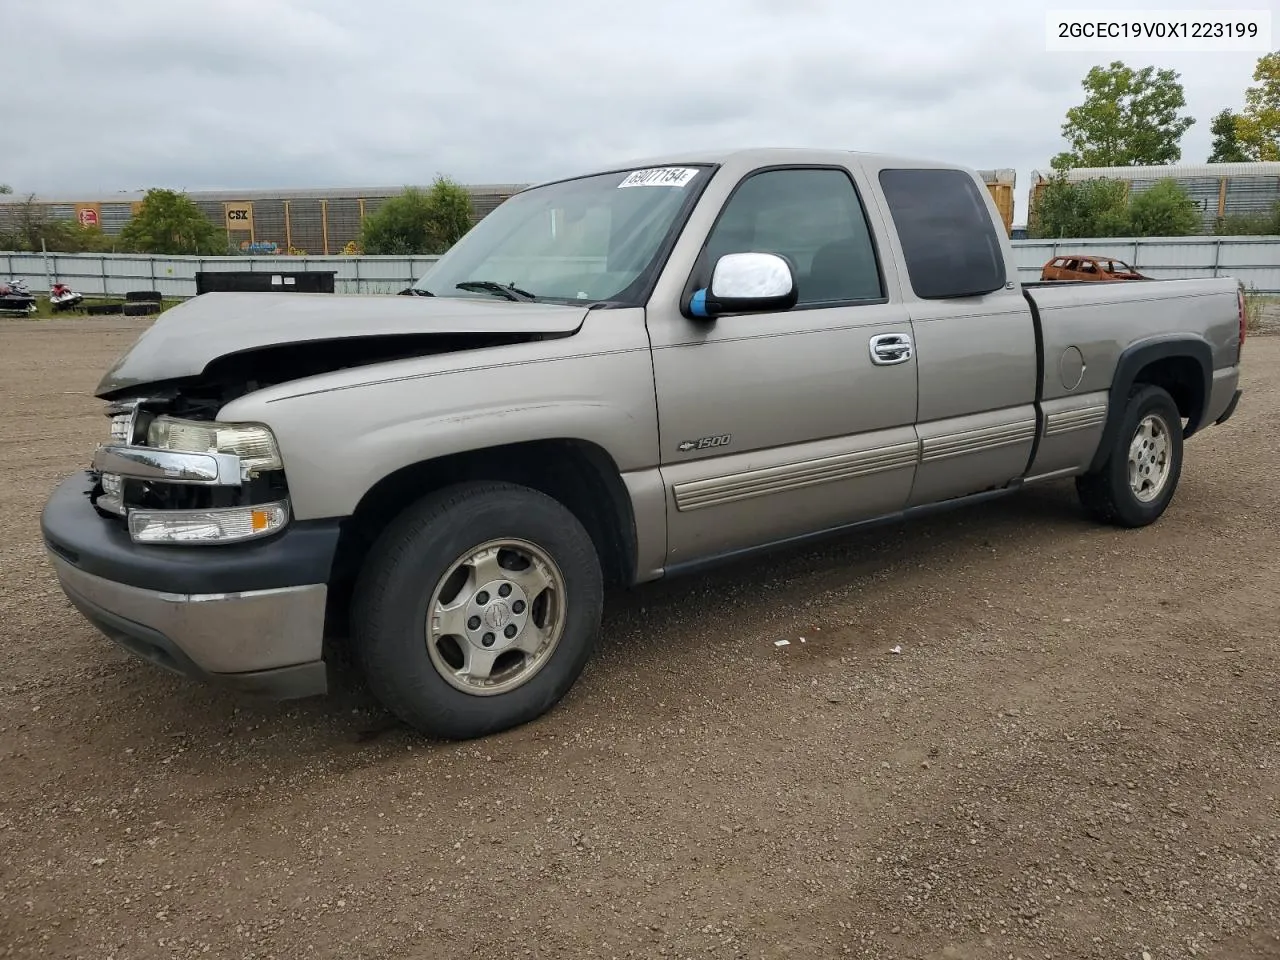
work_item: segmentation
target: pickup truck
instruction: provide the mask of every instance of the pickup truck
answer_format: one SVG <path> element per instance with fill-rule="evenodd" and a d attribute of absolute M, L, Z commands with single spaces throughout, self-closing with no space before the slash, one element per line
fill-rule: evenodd
<path fill-rule="evenodd" d="M 465 740 L 525 723 L 553 708 L 580 675 L 601 630 L 604 588 L 639 584 L 785 544 L 1006 496 L 1031 485 L 1073 478 L 1084 508 L 1100 521 L 1133 529 L 1162 516 L 1178 485 L 1186 439 L 1233 415 L 1245 330 L 1243 300 L 1235 279 L 1022 284 L 997 211 L 980 177 L 964 166 L 839 150 L 763 149 L 651 159 L 525 189 L 482 220 L 401 296 L 263 293 L 207 293 L 165 312 L 107 372 L 97 389 L 110 424 L 89 468 L 64 480 L 47 501 L 41 523 L 49 559 L 69 600 L 105 635 L 162 667 L 282 699 L 328 692 L 335 664 L 354 663 L 382 705 L 425 736 Z"/>

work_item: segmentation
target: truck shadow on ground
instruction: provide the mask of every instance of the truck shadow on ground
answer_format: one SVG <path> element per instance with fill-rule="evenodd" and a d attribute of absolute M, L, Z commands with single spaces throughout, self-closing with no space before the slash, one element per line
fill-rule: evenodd
<path fill-rule="evenodd" d="M 987 549 L 994 540 L 1003 540 L 1016 549 L 1024 548 L 1029 525 L 1037 532 L 1056 534 L 1097 528 L 1077 504 L 1071 484 L 1029 488 L 1006 498 L 960 508 L 925 518 L 849 531 L 805 546 L 785 547 L 754 557 L 730 561 L 704 571 L 615 592 L 608 599 L 602 648 L 625 646 L 626 636 L 609 625 L 618 626 L 618 620 L 642 614 L 651 617 L 674 611 L 687 611 L 690 601 L 698 599 L 698 613 L 713 618 L 731 605 L 739 616 L 749 616 L 773 602 L 767 594 L 799 586 L 819 591 L 836 587 L 855 587 L 867 574 L 909 558 L 929 564 L 952 554 L 963 563 L 966 550 Z"/>
<path fill-rule="evenodd" d="M 884 579 L 873 583 L 873 576 L 906 561 L 929 576 L 988 560 L 994 545 L 1012 552 L 1054 550 L 1053 541 L 1066 541 L 1098 526 L 1082 515 L 1069 484 L 1026 490 L 1015 496 L 916 521 L 844 534 L 813 546 L 783 549 L 761 557 L 735 561 L 703 573 L 612 592 L 607 598 L 601 645 L 581 679 L 557 707 L 535 722 L 488 739 L 487 743 L 513 745 L 543 736 L 566 735 L 600 708 L 592 699 L 604 689 L 643 689 L 648 695 L 677 703 L 691 695 L 684 678 L 697 673 L 700 640 L 723 636 L 723 623 L 753 624 L 778 615 L 778 607 L 821 600 L 824 594 L 839 590 L 842 603 L 857 605 L 864 590 L 886 590 Z M 114 743 L 150 743 L 149 755 L 177 743 L 201 744 L 189 752 L 194 776 L 201 756 L 214 750 L 228 767 L 267 769 L 286 777 L 290 769 L 322 758 L 330 769 L 390 762 L 409 746 L 439 752 L 466 750 L 466 745 L 427 741 L 385 713 L 350 672 L 338 676 L 338 688 L 327 697 L 284 703 L 258 700 L 162 674 L 147 664 L 120 661 L 95 683 L 99 716 L 111 717 L 110 729 L 99 730 Z M 180 748 L 168 762 L 170 772 L 182 777 L 185 753 Z M 655 678 L 650 665 L 655 651 L 668 668 Z M 796 608 L 795 619 L 809 615 Z"/>

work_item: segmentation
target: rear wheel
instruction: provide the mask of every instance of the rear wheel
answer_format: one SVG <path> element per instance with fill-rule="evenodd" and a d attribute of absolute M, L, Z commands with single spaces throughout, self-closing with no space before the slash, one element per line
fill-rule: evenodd
<path fill-rule="evenodd" d="M 372 550 L 357 582 L 352 623 L 357 655 L 372 691 L 391 712 L 426 735 L 463 740 L 499 731 L 535 719 L 559 701 L 580 675 L 598 636 L 603 590 L 601 568 L 591 539 L 574 515 L 560 503 L 534 490 L 508 484 L 476 483 L 449 488 L 424 498 L 391 523 Z"/>
<path fill-rule="evenodd" d="M 1103 522 L 1129 527 L 1145 526 L 1159 519 L 1171 501 L 1180 478 L 1183 452 L 1182 420 L 1176 404 L 1167 391 L 1155 385 L 1137 385 L 1131 393 L 1107 458 L 1100 469 L 1077 478 L 1076 484 L 1079 497 L 1090 513 Z"/>

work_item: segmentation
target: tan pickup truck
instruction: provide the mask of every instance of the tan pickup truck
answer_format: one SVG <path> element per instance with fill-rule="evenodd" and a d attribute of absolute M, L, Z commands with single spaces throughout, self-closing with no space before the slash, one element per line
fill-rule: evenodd
<path fill-rule="evenodd" d="M 575 683 L 598 637 L 605 584 L 639 584 L 772 547 L 1016 493 L 1027 485 L 1073 478 L 1085 508 L 1100 520 L 1131 528 L 1156 521 L 1175 495 L 1186 439 L 1232 415 L 1246 327 L 1235 279 L 1022 284 L 990 195 L 974 171 L 954 165 L 847 151 L 754 150 L 660 158 L 537 186 L 514 196 L 475 227 L 403 296 L 208 293 L 165 313 L 106 374 L 99 388 L 111 426 L 91 465 L 56 488 L 42 514 L 47 553 L 69 599 L 106 635 L 162 667 L 286 698 L 325 692 L 336 651 L 350 650 L 385 707 L 427 735 L 475 737 L 537 718 Z"/>

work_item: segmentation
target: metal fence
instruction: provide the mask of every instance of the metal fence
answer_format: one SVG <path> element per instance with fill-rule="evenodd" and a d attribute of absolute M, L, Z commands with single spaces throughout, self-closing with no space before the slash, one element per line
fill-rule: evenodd
<path fill-rule="evenodd" d="M 135 290 L 154 290 L 169 298 L 195 297 L 197 272 L 244 271 L 268 273 L 335 272 L 335 290 L 340 293 L 393 294 L 424 274 L 439 257 L 315 256 L 260 256 L 196 257 L 105 254 L 56 254 L 0 253 L 0 279 L 24 279 L 33 293 L 56 282 L 66 283 L 81 294 L 118 297 Z"/>
<path fill-rule="evenodd" d="M 1233 277 L 1257 293 L 1280 294 L 1280 237 L 1262 237 L 1197 237 L 1114 239 L 1030 240 L 1011 241 L 1022 281 L 1036 280 L 1044 263 L 1056 256 L 1074 253 L 1116 258 L 1125 261 L 1144 274 L 1159 279 Z"/>
<path fill-rule="evenodd" d="M 156 290 L 166 297 L 183 298 L 194 296 L 196 272 L 239 270 L 272 273 L 306 271 L 334 271 L 337 293 L 392 294 L 424 275 L 438 257 L 304 256 L 181 257 L 130 255 L 0 253 L 0 278 L 24 279 L 32 291 L 47 289 L 52 282 L 64 282 L 85 295 L 122 296 L 130 290 Z M 1280 237 L 1171 238 L 1052 240 L 1017 240 L 1011 242 L 1022 281 L 1037 280 L 1043 263 L 1056 256 L 1075 252 L 1122 259 L 1145 274 L 1162 279 L 1233 276 L 1258 293 L 1280 294 Z"/>

